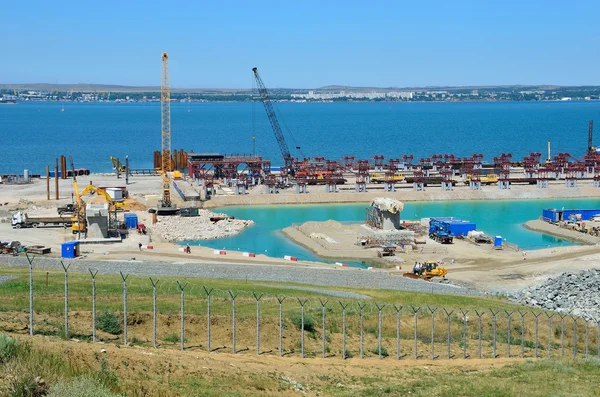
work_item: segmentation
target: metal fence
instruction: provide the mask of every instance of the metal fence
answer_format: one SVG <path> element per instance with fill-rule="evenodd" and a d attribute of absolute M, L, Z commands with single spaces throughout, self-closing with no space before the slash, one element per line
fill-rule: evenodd
<path fill-rule="evenodd" d="M 450 308 L 382 303 L 366 300 L 336 299 L 321 296 L 289 297 L 246 291 L 221 290 L 186 282 L 121 275 L 122 286 L 112 277 L 105 283 L 97 271 L 90 269 L 89 274 L 69 272 L 69 265 L 63 264 L 62 272 L 46 272 L 46 280 L 34 280 L 33 258 L 29 258 L 29 334 L 48 333 L 48 320 L 35 322 L 34 318 L 62 310 L 59 306 L 37 312 L 35 306 L 43 303 L 33 298 L 39 293 L 47 306 L 46 294 L 56 299 L 57 291 L 44 292 L 50 278 L 55 286 L 64 281 L 64 324 L 57 328 L 63 337 L 89 337 L 91 341 L 108 340 L 146 344 L 155 347 L 178 346 L 181 350 L 202 349 L 210 352 L 227 351 L 236 354 L 241 352 L 263 354 L 350 358 L 356 356 L 361 357 L 430 359 L 518 357 L 531 358 L 569 356 L 584 358 L 600 357 L 600 320 L 590 321 L 570 314 L 519 309 L 518 305 L 512 310 Z M 97 310 L 110 310 L 122 319 L 122 329 L 116 336 L 99 331 Z M 78 289 L 69 301 L 69 284 Z"/>

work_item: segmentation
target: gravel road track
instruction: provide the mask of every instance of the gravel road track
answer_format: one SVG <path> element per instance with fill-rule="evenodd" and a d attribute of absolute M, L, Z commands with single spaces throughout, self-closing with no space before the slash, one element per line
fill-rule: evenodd
<path fill-rule="evenodd" d="M 366 270 L 317 267 L 300 267 L 273 265 L 250 264 L 200 263 L 177 263 L 154 261 L 127 261 L 67 260 L 66 263 L 72 263 L 70 271 L 83 272 L 87 273 L 89 269 L 99 270 L 99 274 L 117 274 L 122 273 L 137 276 L 191 277 L 274 282 L 279 283 L 291 283 L 324 286 L 367 288 L 372 288 L 430 293 L 439 293 L 465 295 L 481 295 L 480 292 L 449 284 L 445 284 L 408 279 L 381 271 L 370 271 Z M 60 259 L 35 257 L 34 267 L 61 270 Z M 0 264 L 6 264 L 10 266 L 27 267 L 28 263 L 25 257 L 11 257 L 0 258 Z"/>

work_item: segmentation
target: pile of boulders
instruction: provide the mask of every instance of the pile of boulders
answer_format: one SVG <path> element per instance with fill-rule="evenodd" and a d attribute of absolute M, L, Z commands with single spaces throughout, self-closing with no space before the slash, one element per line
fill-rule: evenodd
<path fill-rule="evenodd" d="M 157 223 L 149 227 L 150 231 L 155 235 L 159 235 L 163 240 L 173 242 L 191 240 L 206 240 L 227 237 L 238 234 L 244 229 L 254 224 L 252 220 L 241 220 L 228 218 L 226 214 L 219 214 L 206 210 L 200 209 L 198 216 L 191 217 L 169 216 L 165 216 L 159 217 Z M 211 221 L 210 218 L 221 218 L 217 221 Z"/>
<path fill-rule="evenodd" d="M 565 313 L 569 313 L 575 316 L 580 316 L 589 321 L 597 321 L 600 317 L 600 269 L 591 269 L 575 273 L 564 273 L 556 277 L 548 279 L 541 285 L 524 290 L 520 295 L 520 303 L 545 309 Z"/>

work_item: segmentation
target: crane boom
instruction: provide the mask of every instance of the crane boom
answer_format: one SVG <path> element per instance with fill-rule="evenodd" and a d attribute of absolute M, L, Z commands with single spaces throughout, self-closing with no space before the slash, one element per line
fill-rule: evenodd
<path fill-rule="evenodd" d="M 171 169 L 171 138 L 170 115 L 170 87 L 168 63 L 168 54 L 165 52 L 162 53 L 162 68 L 161 91 L 161 111 L 162 133 L 162 183 L 163 193 L 161 207 L 171 207 L 170 184 L 168 173 Z"/>
<path fill-rule="evenodd" d="M 271 102 L 269 94 L 260 76 L 256 67 L 252 68 L 258 87 L 258 91 L 273 130 L 282 154 L 287 169 L 293 176 L 293 159 L 291 155 L 280 125 L 278 120 L 272 103 Z"/>

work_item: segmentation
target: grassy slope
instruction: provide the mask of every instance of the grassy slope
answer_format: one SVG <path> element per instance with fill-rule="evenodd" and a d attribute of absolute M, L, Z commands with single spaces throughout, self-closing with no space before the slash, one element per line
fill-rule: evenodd
<path fill-rule="evenodd" d="M 50 385 L 87 373 L 114 391 L 133 396 L 199 395 L 204 396 L 283 396 L 302 395 L 296 390 L 300 388 L 310 395 L 353 396 L 501 396 L 600 396 L 600 361 L 547 360 L 533 361 L 507 360 L 453 360 L 449 362 L 413 361 L 350 360 L 325 363 L 322 359 L 283 358 L 266 356 L 261 359 L 248 355 L 208 354 L 204 352 L 184 353 L 169 349 L 149 350 L 135 348 L 60 341 L 50 338 L 20 336 L 20 343 L 30 345 L 28 349 L 20 349 L 16 357 L 4 364 L 0 363 L 0 395 L 8 395 L 8 386 L 22 380 L 29 383 L 39 375 Z M 107 349 L 108 353 L 99 353 L 101 347 Z"/>

